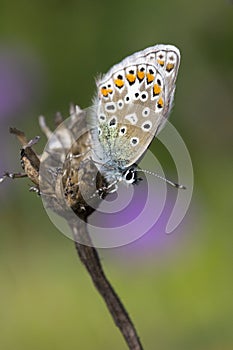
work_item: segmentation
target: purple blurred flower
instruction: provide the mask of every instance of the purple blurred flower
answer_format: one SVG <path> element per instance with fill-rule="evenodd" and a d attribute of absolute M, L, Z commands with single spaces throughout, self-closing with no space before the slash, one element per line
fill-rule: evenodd
<path fill-rule="evenodd" d="M 34 105 L 41 97 L 44 91 L 43 70 L 42 66 L 39 60 L 31 51 L 24 47 L 19 45 L 6 45 L 0 43 L 0 121 L 1 125 L 0 132 L 0 150 L 1 148 L 0 177 L 5 170 L 18 168 L 8 160 L 7 151 L 11 136 L 8 134 L 9 126 L 16 126 L 19 124 L 14 121 L 28 116 Z"/>
<path fill-rule="evenodd" d="M 181 248 L 184 241 L 184 230 L 179 225 L 178 229 L 169 235 L 164 232 L 173 207 L 176 196 L 176 192 L 172 189 L 168 189 L 168 193 L 164 207 L 159 217 L 156 217 L 156 207 L 160 207 L 162 200 L 158 190 L 158 196 L 153 196 L 152 203 L 149 203 L 150 211 L 148 208 L 144 211 L 148 195 L 149 188 L 147 186 L 147 181 L 145 180 L 134 186 L 134 194 L 133 198 L 127 206 L 122 210 L 115 213 L 107 213 L 95 212 L 90 221 L 91 224 L 100 227 L 109 228 L 109 232 L 114 227 L 119 228 L 119 234 L 122 225 L 127 225 L 127 223 L 131 223 L 139 215 L 142 227 L 150 221 L 152 224 L 150 228 L 144 231 L 142 236 L 131 243 L 117 248 L 114 248 L 105 254 L 115 257 L 123 261 L 127 260 L 127 265 L 130 261 L 134 266 L 135 259 L 139 261 L 141 260 L 145 261 L 145 257 L 149 258 L 159 257 L 170 254 L 171 250 L 175 250 L 179 247 Z M 138 228 L 138 222 L 135 221 L 135 226 L 130 226 L 131 231 L 140 229 L 142 228 Z M 156 187 L 154 191 L 156 195 Z M 109 202 L 109 206 L 111 206 L 111 202 Z M 152 215 L 154 211 L 155 216 Z"/>
<path fill-rule="evenodd" d="M 0 118 L 1 120 L 20 116 L 20 114 L 27 113 L 30 108 L 41 95 L 42 89 L 42 67 L 37 58 L 28 50 L 22 47 L 16 46 L 7 47 L 7 46 L 0 45 Z"/>

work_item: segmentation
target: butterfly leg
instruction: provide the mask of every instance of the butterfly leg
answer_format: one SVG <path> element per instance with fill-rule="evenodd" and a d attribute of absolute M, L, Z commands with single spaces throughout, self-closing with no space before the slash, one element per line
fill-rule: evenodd
<path fill-rule="evenodd" d="M 18 178 L 23 178 L 27 177 L 27 174 L 25 173 L 20 173 L 22 172 L 17 173 L 13 173 L 5 172 L 3 176 L 1 177 L 0 178 L 0 183 L 1 183 L 7 178 L 15 179 Z"/>

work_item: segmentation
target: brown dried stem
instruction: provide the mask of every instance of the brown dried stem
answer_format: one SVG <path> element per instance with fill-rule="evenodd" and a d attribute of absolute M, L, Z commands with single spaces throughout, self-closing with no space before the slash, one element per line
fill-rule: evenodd
<path fill-rule="evenodd" d="M 89 273 L 96 288 L 103 298 L 114 321 L 116 325 L 119 329 L 125 339 L 129 349 L 134 350 L 142 350 L 143 348 L 132 321 L 129 316 L 124 306 L 113 288 L 111 284 L 106 277 L 103 270 L 97 250 L 94 247 L 78 243 L 80 240 L 80 236 L 88 236 L 87 227 L 84 221 L 81 226 L 79 224 L 79 228 L 75 227 L 72 228 L 75 239 L 75 246 L 81 261 L 84 265 Z"/>

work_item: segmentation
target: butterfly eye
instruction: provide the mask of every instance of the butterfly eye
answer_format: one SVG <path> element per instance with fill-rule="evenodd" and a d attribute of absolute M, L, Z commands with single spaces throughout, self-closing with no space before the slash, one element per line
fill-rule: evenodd
<path fill-rule="evenodd" d="M 127 169 L 123 175 L 124 179 L 127 183 L 133 184 L 132 183 L 136 182 L 136 174 L 134 170 L 135 169 L 128 169 L 128 171 Z"/>

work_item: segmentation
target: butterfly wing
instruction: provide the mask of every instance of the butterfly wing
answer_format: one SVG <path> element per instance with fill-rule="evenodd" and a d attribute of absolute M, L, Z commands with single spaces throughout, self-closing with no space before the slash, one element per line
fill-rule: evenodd
<path fill-rule="evenodd" d="M 102 160 L 122 168 L 126 168 L 136 162 L 145 151 L 151 142 L 164 120 L 168 115 L 171 107 L 175 89 L 175 82 L 178 70 L 180 59 L 179 51 L 174 46 L 168 45 L 158 45 L 136 53 L 126 58 L 120 63 L 116 65 L 104 76 L 97 82 L 98 94 L 96 106 L 97 109 L 96 114 L 101 154 Z"/>

